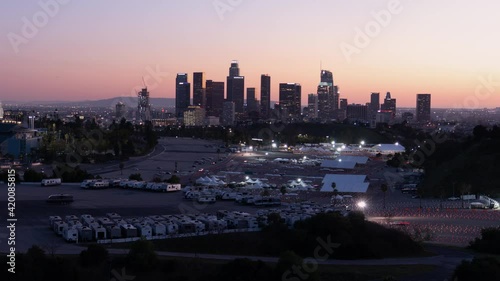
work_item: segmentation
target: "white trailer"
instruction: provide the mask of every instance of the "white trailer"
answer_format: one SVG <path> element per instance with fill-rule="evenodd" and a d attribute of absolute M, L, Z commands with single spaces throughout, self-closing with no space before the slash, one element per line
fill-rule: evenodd
<path fill-rule="evenodd" d="M 78 228 L 79 241 L 92 241 L 93 236 L 93 232 L 91 228 L 87 226 L 82 226 L 84 227 Z"/>
<path fill-rule="evenodd" d="M 62 236 L 68 242 L 78 242 L 78 231 L 76 227 L 67 227 L 65 228 L 64 228 Z"/>
<path fill-rule="evenodd" d="M 140 224 L 133 225 L 137 228 L 138 232 L 139 235 L 145 237 L 151 237 L 153 234 L 152 229 L 149 225 L 142 223 L 138 223 Z"/>
<path fill-rule="evenodd" d="M 95 181 L 89 184 L 89 187 L 93 189 L 99 189 L 109 187 L 109 181 L 98 180 L 100 181 Z"/>
<path fill-rule="evenodd" d="M 65 227 L 66 229 L 68 226 L 66 222 L 60 221 L 56 221 L 53 228 L 54 232 L 58 235 L 62 235 Z"/>
<path fill-rule="evenodd" d="M 122 237 L 121 230 L 121 228 L 119 226 L 115 225 L 111 226 L 106 227 L 107 232 L 107 236 L 111 239 L 120 238 Z"/>
<path fill-rule="evenodd" d="M 154 235 L 157 236 L 163 236 L 167 234 L 167 229 L 165 225 L 159 222 L 155 222 L 149 225 L 151 226 Z"/>
<path fill-rule="evenodd" d="M 41 186 L 51 186 L 60 185 L 62 182 L 60 178 L 56 178 L 52 179 L 43 179 L 41 182 Z"/>
<path fill-rule="evenodd" d="M 62 218 L 59 216 L 49 216 L 49 226 L 52 230 L 54 226 L 54 223 L 58 221 L 62 221 Z"/>
<path fill-rule="evenodd" d="M 171 221 L 167 220 L 169 221 L 161 221 L 160 223 L 164 225 L 165 225 L 167 234 L 177 234 L 179 231 L 179 226 L 175 223 Z"/>
<path fill-rule="evenodd" d="M 138 235 L 138 233 L 137 228 L 130 224 L 126 224 L 120 226 L 122 230 L 122 237 L 127 238 L 133 237 L 137 237 Z"/>
<path fill-rule="evenodd" d="M 169 192 L 173 192 L 182 190 L 181 189 L 181 184 L 168 184 L 166 187 L 166 191 Z"/>
<path fill-rule="evenodd" d="M 106 237 L 107 232 L 106 230 L 103 226 L 99 225 L 93 225 L 93 227 L 92 227 L 94 239 L 97 240 L 106 239 L 107 235 Z"/>

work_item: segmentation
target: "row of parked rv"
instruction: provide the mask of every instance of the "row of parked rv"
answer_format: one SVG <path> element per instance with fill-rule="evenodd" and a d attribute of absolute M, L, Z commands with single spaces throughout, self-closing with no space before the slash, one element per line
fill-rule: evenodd
<path fill-rule="evenodd" d="M 154 239 L 162 239 L 170 237 L 174 237 L 179 234 L 189 234 L 207 232 L 217 233 L 230 229 L 239 229 L 258 230 L 260 226 L 257 222 L 256 218 L 246 214 L 236 212 L 234 213 L 225 213 L 224 216 L 219 216 L 207 214 L 187 215 L 156 215 L 147 217 L 131 218 L 123 218 L 119 215 L 115 213 L 109 213 L 103 217 L 96 217 L 86 214 L 80 216 L 70 215 L 63 218 L 59 216 L 53 216 L 49 217 L 49 226 L 57 235 L 62 236 L 67 242 L 83 242 L 113 239 L 143 237 Z"/>
<path fill-rule="evenodd" d="M 195 200 L 199 203 L 205 204 L 208 203 L 214 203 L 218 200 L 232 200 L 237 203 L 245 205 L 266 206 L 277 206 L 281 205 L 281 198 L 278 196 L 261 196 L 259 190 L 253 192 L 249 191 L 245 192 L 236 192 L 232 189 L 228 188 L 207 188 L 187 187 L 183 189 L 184 198 L 188 200 Z"/>
<path fill-rule="evenodd" d="M 121 179 L 92 179 L 90 180 L 84 180 L 80 186 L 85 189 L 100 189 L 112 187 L 129 188 L 141 190 L 146 190 L 160 192 L 166 192 L 181 191 L 181 184 L 174 184 L 159 182 L 160 183 L 153 182 L 149 182 L 133 180 Z"/>
<path fill-rule="evenodd" d="M 211 233 L 222 233 L 232 231 L 257 231 L 268 224 L 269 215 L 275 213 L 279 214 L 282 222 L 292 229 L 296 222 L 310 218 L 318 213 L 339 212 L 346 215 L 348 211 L 344 209 L 337 209 L 327 205 L 319 205 L 312 203 L 290 204 L 287 209 L 268 209 L 259 211 L 254 215 L 245 212 L 221 210 L 214 214 L 168 215 L 156 215 L 145 217 L 124 218 L 115 213 L 109 213 L 101 217 L 96 217 L 86 214 L 80 216 L 70 215 L 64 217 L 56 216 L 49 217 L 49 226 L 57 235 L 61 236 L 68 242 L 105 241 L 112 242 L 111 239 L 133 238 L 144 237 L 148 239 L 164 239 L 188 234 L 195 235 L 201 235 Z"/>

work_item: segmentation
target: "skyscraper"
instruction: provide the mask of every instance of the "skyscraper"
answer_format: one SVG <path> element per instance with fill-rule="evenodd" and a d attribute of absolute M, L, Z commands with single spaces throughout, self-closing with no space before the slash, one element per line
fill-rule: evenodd
<path fill-rule="evenodd" d="M 338 104 L 340 104 L 339 108 L 342 110 L 347 110 L 348 100 L 346 99 L 340 99 L 340 103 Z"/>
<path fill-rule="evenodd" d="M 351 122 L 358 121 L 367 121 L 367 108 L 369 108 L 365 105 L 359 104 L 349 104 L 351 105 L 347 105 L 347 117 Z"/>
<path fill-rule="evenodd" d="M 239 67 L 237 61 L 232 61 L 231 66 L 229 69 L 229 76 L 227 76 L 227 100 L 235 102 L 235 109 L 236 113 L 244 113 L 244 76 L 239 76 Z"/>
<path fill-rule="evenodd" d="M 199 106 L 205 108 L 206 106 L 206 102 L 205 81 L 205 74 L 202 72 L 194 72 L 193 75 L 193 105 L 195 106 Z"/>
<path fill-rule="evenodd" d="M 318 116 L 321 120 L 326 121 L 332 120 L 333 116 L 331 98 L 330 93 L 332 92 L 330 91 L 331 87 L 326 82 L 322 82 L 318 85 L 317 89 L 318 111 Z"/>
<path fill-rule="evenodd" d="M 0 119 L 1 121 L 4 117 L 4 111 L 3 106 L 1 101 L 0 104 Z"/>
<path fill-rule="evenodd" d="M 249 113 L 254 112 L 252 113 L 258 112 L 259 108 L 258 107 L 257 100 L 255 94 L 255 88 L 251 87 L 249 88 L 247 88 L 247 100 L 246 98 L 247 104 L 247 112 Z"/>
<path fill-rule="evenodd" d="M 301 112 L 301 85 L 297 83 L 279 83 L 279 104 L 282 112 L 286 112 L 286 117 L 292 119 L 296 119 L 300 118 Z"/>
<path fill-rule="evenodd" d="M 138 94 L 138 110 L 137 119 L 142 122 L 151 120 L 151 109 L 149 99 L 149 93 L 146 87 L 141 90 Z"/>
<path fill-rule="evenodd" d="M 431 120 L 431 94 L 417 94 L 416 105 L 416 118 L 417 122 L 427 122 Z"/>
<path fill-rule="evenodd" d="M 369 118 L 372 119 L 375 117 L 377 112 L 380 108 L 380 93 L 378 93 L 372 92 L 371 95 L 370 99 L 369 112 Z"/>
<path fill-rule="evenodd" d="M 392 113 L 392 118 L 394 118 L 396 114 L 396 99 L 391 98 L 391 93 L 389 92 L 387 92 L 385 97 L 384 102 L 381 107 L 381 110 L 386 111 L 391 111 Z"/>
<path fill-rule="evenodd" d="M 271 80 L 270 76 L 266 74 L 262 74 L 261 77 L 261 90 L 260 94 L 261 106 L 261 116 L 264 118 L 269 118 L 270 114 L 271 96 Z"/>
<path fill-rule="evenodd" d="M 210 80 L 206 80 L 206 110 L 207 116 L 211 116 L 220 117 L 222 113 L 223 104 L 224 100 L 224 82 L 217 82 Z"/>
<path fill-rule="evenodd" d="M 176 115 L 178 118 L 182 118 L 184 113 L 187 109 L 190 104 L 190 84 L 188 81 L 188 74 L 186 73 L 178 73 L 176 79 Z"/>
<path fill-rule="evenodd" d="M 312 93 L 308 95 L 308 108 L 307 113 L 308 111 L 308 116 L 310 119 L 314 119 L 318 117 L 318 99 L 316 94 Z"/>
<path fill-rule="evenodd" d="M 225 100 L 223 104 L 222 114 L 220 120 L 221 125 L 226 126 L 233 126 L 235 122 L 235 106 L 234 102 Z"/>
<path fill-rule="evenodd" d="M 337 118 L 336 113 L 339 108 L 339 98 L 338 87 L 334 85 L 333 75 L 331 71 L 325 70 L 321 70 L 320 77 L 320 82 L 317 89 L 318 99 L 318 117 L 324 121 L 329 121 Z"/>
<path fill-rule="evenodd" d="M 240 76 L 239 71 L 239 66 L 238 61 L 234 60 L 233 60 L 229 69 L 229 76 L 232 77 Z"/>

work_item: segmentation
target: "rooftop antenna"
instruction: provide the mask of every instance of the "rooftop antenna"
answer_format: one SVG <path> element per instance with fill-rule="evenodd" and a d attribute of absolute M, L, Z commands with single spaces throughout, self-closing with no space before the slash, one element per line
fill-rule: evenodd
<path fill-rule="evenodd" d="M 147 87 L 145 83 L 144 77 L 142 75 L 142 80 L 145 88 L 147 89 Z"/>

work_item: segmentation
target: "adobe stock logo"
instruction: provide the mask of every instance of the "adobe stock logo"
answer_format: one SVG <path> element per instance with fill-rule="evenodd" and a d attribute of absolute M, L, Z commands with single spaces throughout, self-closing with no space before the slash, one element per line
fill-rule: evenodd
<path fill-rule="evenodd" d="M 26 44 L 38 34 L 41 29 L 48 25 L 50 18 L 54 18 L 60 11 L 61 6 L 65 5 L 72 0 L 49 0 L 45 1 L 44 0 L 37 2 L 41 9 L 36 12 L 32 15 L 31 20 L 26 17 L 22 17 L 23 26 L 22 26 L 19 34 L 12 32 L 7 33 L 7 37 L 15 53 L 18 54 L 20 50 L 19 51 L 20 44 Z"/>
<path fill-rule="evenodd" d="M 242 0 L 216 0 L 212 2 L 214 8 L 220 20 L 222 21 L 224 20 L 224 16 L 227 12 L 231 12 L 244 1 Z"/>
<path fill-rule="evenodd" d="M 392 0 L 387 3 L 387 9 L 376 12 L 372 11 L 371 14 L 374 20 L 369 21 L 365 25 L 363 30 L 358 27 L 355 28 L 355 35 L 353 39 L 353 45 L 345 42 L 340 43 L 340 48 L 342 52 L 348 63 L 350 63 L 352 59 L 352 55 L 361 53 L 361 50 L 369 46 L 373 38 L 377 37 L 381 33 L 382 29 L 388 26 L 392 22 L 393 15 L 397 15 L 401 13 L 403 9 L 399 0 Z"/>

